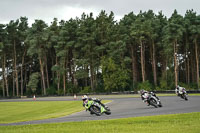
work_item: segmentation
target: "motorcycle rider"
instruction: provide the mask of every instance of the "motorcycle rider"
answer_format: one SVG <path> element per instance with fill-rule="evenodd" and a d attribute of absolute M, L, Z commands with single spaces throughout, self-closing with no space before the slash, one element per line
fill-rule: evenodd
<path fill-rule="evenodd" d="M 86 103 L 87 105 L 88 99 L 87 95 L 83 95 L 82 98 L 83 103 L 83 107 L 85 107 Z"/>
<path fill-rule="evenodd" d="M 141 98 L 143 101 L 143 102 L 147 103 L 147 106 L 151 105 L 150 104 L 148 99 L 150 94 L 151 93 L 145 90 L 141 90 L 140 92 L 141 96 Z"/>
<path fill-rule="evenodd" d="M 101 104 L 101 99 L 94 98 L 90 98 L 86 95 L 83 95 L 82 98 L 83 103 L 83 107 L 86 107 L 89 100 L 90 102 L 91 100 L 97 102 L 105 108 L 108 106 L 105 106 L 102 102 Z"/>
<path fill-rule="evenodd" d="M 175 92 L 177 96 L 180 96 L 185 88 L 184 87 L 180 87 L 178 84 L 175 89 Z"/>

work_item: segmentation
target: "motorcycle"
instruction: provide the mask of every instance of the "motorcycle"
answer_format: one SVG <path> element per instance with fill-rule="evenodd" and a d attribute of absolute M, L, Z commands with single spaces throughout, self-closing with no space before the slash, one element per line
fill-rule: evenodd
<path fill-rule="evenodd" d="M 187 101 L 188 99 L 188 95 L 185 88 L 183 88 L 180 92 L 179 90 L 178 96 L 179 96 L 183 99 Z"/>
<path fill-rule="evenodd" d="M 156 94 L 152 92 L 151 91 L 146 99 L 146 102 L 150 105 L 154 106 L 155 108 L 162 107 L 162 104 L 160 100 L 156 95 Z"/>
<path fill-rule="evenodd" d="M 106 115 L 110 115 L 111 113 L 110 109 L 108 108 L 110 107 L 108 107 L 102 103 L 101 104 L 101 100 L 100 99 L 97 99 L 93 100 L 88 100 L 86 104 L 85 102 L 84 108 L 85 107 L 87 112 L 87 110 L 90 111 L 90 114 L 94 114 L 98 116 L 101 116 L 104 112 Z"/>

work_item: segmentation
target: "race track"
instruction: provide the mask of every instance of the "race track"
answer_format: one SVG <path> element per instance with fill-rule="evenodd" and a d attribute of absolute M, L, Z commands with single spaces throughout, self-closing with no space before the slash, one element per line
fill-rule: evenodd
<path fill-rule="evenodd" d="M 49 119 L 32 121 L 15 123 L 5 124 L 0 124 L 1 126 L 6 125 L 21 125 L 32 124 L 53 123 L 62 122 L 77 121 L 98 120 L 112 119 L 123 118 L 133 117 L 144 116 L 158 115 L 165 114 L 190 113 L 188 112 L 200 112 L 200 96 L 189 96 L 189 101 L 186 101 L 178 97 L 172 96 L 161 96 L 163 97 L 159 97 L 164 107 L 160 108 L 155 108 L 151 106 L 147 106 L 145 103 L 144 104 L 140 98 L 118 98 L 106 99 L 108 100 L 112 100 L 112 102 L 107 104 L 110 108 L 112 113 L 111 115 L 107 115 L 103 114 L 102 116 L 90 115 L 90 113 L 85 111 L 82 111 L 65 117 Z"/>

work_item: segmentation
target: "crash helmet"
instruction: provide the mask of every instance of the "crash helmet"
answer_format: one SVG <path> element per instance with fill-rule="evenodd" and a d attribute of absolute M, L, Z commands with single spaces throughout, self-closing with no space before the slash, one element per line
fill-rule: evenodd
<path fill-rule="evenodd" d="M 83 102 L 84 101 L 88 99 L 87 95 L 83 95 L 82 98 Z"/>
<path fill-rule="evenodd" d="M 142 93 L 146 92 L 143 88 L 141 91 L 140 89 L 140 94 L 144 94 Z"/>
<path fill-rule="evenodd" d="M 176 88 L 179 89 L 180 86 L 178 84 Z"/>

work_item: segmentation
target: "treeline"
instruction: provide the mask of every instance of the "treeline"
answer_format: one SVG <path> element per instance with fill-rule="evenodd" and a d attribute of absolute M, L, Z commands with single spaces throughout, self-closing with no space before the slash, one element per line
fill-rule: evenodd
<path fill-rule="evenodd" d="M 102 10 L 95 19 L 92 13 L 88 14 L 83 13 L 81 18 L 71 19 L 67 21 L 61 20 L 59 23 L 56 17 L 49 26 L 42 20 L 35 20 L 31 27 L 28 26 L 28 18 L 22 17 L 14 21 L 12 20 L 7 24 L 0 24 L 0 95 L 4 97 L 29 95 L 33 94 L 46 95 L 64 95 L 76 93 L 101 92 L 122 91 L 135 91 L 139 89 L 164 90 L 174 89 L 177 84 L 181 85 L 191 89 L 198 89 L 199 85 L 199 55 L 200 35 L 200 17 L 194 10 L 187 10 L 183 17 L 175 10 L 170 18 L 166 18 L 162 12 L 156 14 L 151 10 L 145 12 L 141 12 L 137 15 L 132 12 L 125 16 L 118 22 L 115 21 L 113 11 L 109 14 Z"/>

